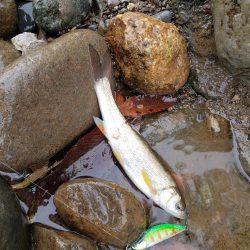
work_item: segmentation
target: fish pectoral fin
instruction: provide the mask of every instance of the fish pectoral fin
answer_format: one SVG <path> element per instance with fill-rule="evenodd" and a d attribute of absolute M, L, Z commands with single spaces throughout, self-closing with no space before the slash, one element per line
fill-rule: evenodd
<path fill-rule="evenodd" d="M 104 125 L 103 119 L 102 121 L 101 119 L 97 117 L 93 117 L 94 121 L 96 125 L 103 134 L 105 137 L 106 135 Z"/>

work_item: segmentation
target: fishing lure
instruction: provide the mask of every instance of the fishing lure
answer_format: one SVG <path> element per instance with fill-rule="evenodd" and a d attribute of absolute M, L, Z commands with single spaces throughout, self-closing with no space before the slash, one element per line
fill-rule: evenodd
<path fill-rule="evenodd" d="M 182 225 L 172 224 L 159 224 L 150 228 L 139 237 L 136 241 L 132 243 L 127 246 L 126 250 L 143 250 L 153 246 L 180 233 L 188 229 L 187 228 L 187 227 Z"/>

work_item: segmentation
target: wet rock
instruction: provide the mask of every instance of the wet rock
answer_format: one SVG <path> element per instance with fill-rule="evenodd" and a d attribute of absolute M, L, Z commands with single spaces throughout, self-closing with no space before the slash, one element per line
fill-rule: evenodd
<path fill-rule="evenodd" d="M 90 250 L 96 250 L 97 248 L 95 242 L 90 239 L 86 237 L 75 234 L 70 232 L 66 232 L 50 229 L 40 225 L 33 225 L 32 231 L 34 243 L 34 246 L 35 250 L 65 250 L 63 249 L 69 250 L 73 249 Z"/>
<path fill-rule="evenodd" d="M 208 98 L 223 98 L 223 97 L 229 86 L 233 85 L 234 81 L 233 77 L 227 72 L 227 70 L 222 67 L 213 59 L 209 58 L 205 58 L 192 56 L 191 63 L 191 73 L 192 79 L 191 81 L 196 92 Z"/>
<path fill-rule="evenodd" d="M 160 20 L 164 22 L 168 22 L 167 23 L 171 22 L 172 16 L 172 15 L 171 11 L 167 10 L 163 10 L 165 11 L 162 11 L 152 16 L 155 18 Z"/>
<path fill-rule="evenodd" d="M 14 249 L 26 250 L 30 249 L 30 245 L 29 232 L 23 216 L 21 212 L 21 209 L 19 204 L 13 191 L 6 181 L 0 178 L 0 208 L 0 243 L 1 249 L 11 250 Z"/>
<path fill-rule="evenodd" d="M 46 41 L 42 40 L 39 40 L 36 35 L 36 34 L 29 32 L 24 32 L 12 38 L 11 41 L 17 50 L 22 51 L 22 54 L 25 54 L 30 52 L 30 51 L 47 44 Z"/>
<path fill-rule="evenodd" d="M 145 230 L 146 224 L 146 215 L 143 207 L 132 193 L 114 183 L 94 178 L 92 179 L 82 179 L 84 178 L 71 181 L 60 186 L 54 197 L 54 202 L 59 214 L 68 225 L 81 233 L 85 233 L 98 241 L 118 247 L 122 248 L 137 238 L 142 231 Z"/>
<path fill-rule="evenodd" d="M 42 29 L 49 33 L 55 34 L 61 31 L 72 28 L 78 24 L 80 24 L 83 19 L 87 16 L 90 10 L 93 1 L 87 0 L 33 0 L 33 13 L 35 21 Z"/>
<path fill-rule="evenodd" d="M 19 57 L 20 57 L 20 53 L 16 50 L 12 44 L 6 41 L 4 41 L 0 39 L 0 74 L 6 66 Z"/>
<path fill-rule="evenodd" d="M 249 46 L 250 34 L 250 12 L 249 5 L 248 1 L 220 0 L 212 0 L 212 7 L 214 19 L 214 24 L 216 45 L 219 56 L 221 60 L 225 65 L 233 74 L 242 79 L 250 86 L 250 50 Z"/>
<path fill-rule="evenodd" d="M 4 38 L 8 38 L 15 33 L 16 29 L 17 14 L 16 9 L 16 5 L 14 0 L 1 0 L 0 5 L 0 37 Z"/>
<path fill-rule="evenodd" d="M 88 52 L 89 44 L 94 46 L 101 56 L 106 52 L 107 48 L 104 39 L 94 32 L 89 30 L 77 30 L 64 35 L 49 44 L 38 49 L 24 56 L 12 63 L 12 66 L 7 68 L 0 77 L 1 88 L 0 89 L 0 155 L 1 161 L 16 170 L 22 170 L 32 167 L 43 165 L 50 157 L 63 148 L 93 124 L 93 116 L 98 114 L 98 106 L 92 82 L 92 76 Z M 0 169 L 5 169 L 1 163 Z"/>
<path fill-rule="evenodd" d="M 18 15 L 18 24 L 19 32 L 21 33 L 26 32 L 30 31 L 28 32 L 34 31 L 34 30 L 36 26 L 33 16 L 33 6 L 32 2 L 27 2 L 29 3 L 18 3 L 17 7 Z"/>
<path fill-rule="evenodd" d="M 184 39 L 173 24 L 165 23 L 154 18 L 141 13 L 128 12 L 124 14 L 116 16 L 111 22 L 109 26 L 106 38 L 115 54 L 117 63 L 125 80 L 125 83 L 141 92 L 151 94 L 167 94 L 175 92 L 185 84 L 189 73 L 189 61 L 187 53 L 186 44 Z"/>
<path fill-rule="evenodd" d="M 164 113 L 150 117 L 146 117 L 141 129 L 141 133 L 151 146 L 154 146 L 166 138 L 174 135 L 176 140 L 181 140 L 174 145 L 175 150 L 182 151 L 187 155 L 195 149 L 200 152 L 205 152 L 209 149 L 214 148 L 212 149 L 219 152 L 224 151 L 230 151 L 231 147 L 231 128 L 228 121 L 219 116 L 213 116 L 217 122 L 217 127 L 221 128 L 219 133 L 213 133 L 209 120 L 211 115 L 209 110 L 202 104 L 197 104 L 190 108 L 181 108 L 177 111 Z M 199 142 L 206 141 L 203 145 Z"/>

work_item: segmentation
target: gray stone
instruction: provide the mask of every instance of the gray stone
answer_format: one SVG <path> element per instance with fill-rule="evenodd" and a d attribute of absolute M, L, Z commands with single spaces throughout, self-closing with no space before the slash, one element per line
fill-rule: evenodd
<path fill-rule="evenodd" d="M 92 73 L 88 49 L 90 43 L 94 46 L 101 56 L 106 52 L 107 46 L 103 38 L 93 31 L 87 30 L 76 30 L 60 37 L 49 44 L 38 49 L 18 59 L 9 66 L 0 76 L 0 156 L 1 162 L 10 166 L 16 170 L 24 170 L 31 167 L 38 167 L 44 164 L 52 156 L 93 125 L 93 116 L 99 115 L 99 109 L 92 81 Z M 6 169 L 1 163 L 0 169 Z"/>
<path fill-rule="evenodd" d="M 0 37 L 4 38 L 8 38 L 15 33 L 16 29 L 17 14 L 15 1 L 13 0 L 0 0 Z"/>
<path fill-rule="evenodd" d="M 223 98 L 223 97 L 229 86 L 233 84 L 234 80 L 232 76 L 227 71 L 227 70 L 220 66 L 214 59 L 204 58 L 193 56 L 191 58 L 191 76 L 193 87 L 197 93 L 202 95 L 207 98 Z"/>
<path fill-rule="evenodd" d="M 72 28 L 78 24 L 80 24 L 83 19 L 87 16 L 90 10 L 92 4 L 92 0 L 33 0 L 33 13 L 35 21 L 42 29 L 49 33 L 55 34 L 61 31 Z"/>
<path fill-rule="evenodd" d="M 80 233 L 83 233 L 90 236 L 98 241 L 120 248 L 124 248 L 127 244 L 132 242 L 145 230 L 147 222 L 145 210 L 143 207 L 133 194 L 113 182 L 106 181 L 94 178 L 82 178 L 70 181 L 60 186 L 56 192 L 54 198 L 54 202 L 58 212 L 67 225 L 68 225 Z"/>
<path fill-rule="evenodd" d="M 34 242 L 34 246 L 35 250 L 96 250 L 97 248 L 95 242 L 90 239 L 86 237 L 82 236 L 69 232 L 60 231 L 47 228 L 41 225 L 33 225 L 32 228 L 32 233 Z"/>
<path fill-rule="evenodd" d="M 6 66 L 16 59 L 22 55 L 16 50 L 12 44 L 6 41 L 0 39 L 0 74 Z"/>
<path fill-rule="evenodd" d="M 242 79 L 250 86 L 250 18 L 250 2 L 247 0 L 236 1 L 234 0 L 213 0 L 212 5 L 214 20 L 215 37 L 218 55 L 227 68 L 236 76 Z"/>
<path fill-rule="evenodd" d="M 30 249 L 30 240 L 28 228 L 24 218 L 21 212 L 20 206 L 13 191 L 6 181 L 1 178 L 0 179 L 0 225 L 0 248 L 6 250 L 12 250 L 16 249 L 21 250 L 26 250 Z"/>
<path fill-rule="evenodd" d="M 26 3 L 18 3 L 17 7 L 18 15 L 18 25 L 19 31 L 20 33 L 24 32 L 28 32 L 34 31 L 34 30 L 36 26 L 33 16 L 33 6 L 32 2 L 28 2 Z"/>
<path fill-rule="evenodd" d="M 165 22 L 171 22 L 172 16 L 172 15 L 171 11 L 167 10 L 163 10 L 165 11 L 162 11 L 152 16 L 155 18 Z"/>
<path fill-rule="evenodd" d="M 14 45 L 17 50 L 21 51 L 23 55 L 30 52 L 30 51 L 38 48 L 39 47 L 46 45 L 48 43 L 44 40 L 40 40 L 38 39 L 36 34 L 29 32 L 25 32 L 20 34 L 19 34 L 11 39 L 12 44 Z"/>

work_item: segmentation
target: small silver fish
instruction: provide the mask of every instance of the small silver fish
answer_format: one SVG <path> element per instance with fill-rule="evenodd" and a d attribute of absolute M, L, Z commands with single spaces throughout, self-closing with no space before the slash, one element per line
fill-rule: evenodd
<path fill-rule="evenodd" d="M 169 213 L 178 218 L 182 219 L 186 218 L 185 206 L 178 191 L 175 183 L 170 174 L 166 171 L 154 152 L 147 143 L 143 140 L 139 134 L 128 125 L 125 119 L 120 112 L 113 97 L 110 83 L 108 79 L 111 73 L 111 60 L 109 52 L 107 51 L 103 58 L 103 62 L 101 64 L 99 55 L 95 49 L 90 45 L 89 49 L 92 65 L 94 81 L 94 86 L 98 100 L 103 120 L 103 121 L 98 118 L 94 118 L 96 124 L 106 137 L 111 147 L 114 154 L 128 176 L 131 180 L 144 194 L 155 202 L 159 206 Z"/>

